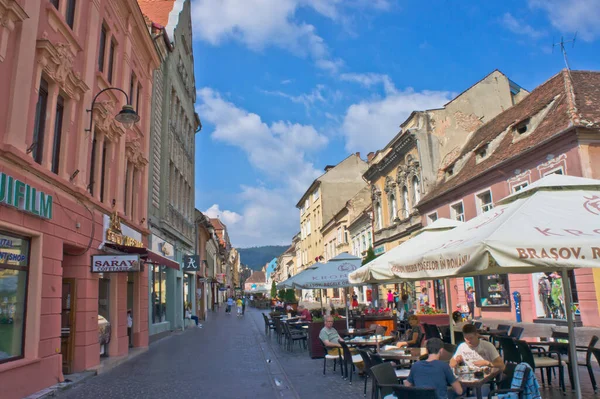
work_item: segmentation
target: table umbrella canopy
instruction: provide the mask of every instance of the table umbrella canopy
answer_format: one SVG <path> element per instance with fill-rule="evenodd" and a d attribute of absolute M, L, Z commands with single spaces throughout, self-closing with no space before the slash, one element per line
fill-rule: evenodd
<path fill-rule="evenodd" d="M 389 262 L 393 261 L 397 262 L 404 258 L 410 258 L 417 251 L 419 251 L 422 245 L 430 240 L 441 232 L 449 230 L 459 226 L 462 222 L 450 219 L 440 218 L 431 224 L 421 229 L 417 235 L 394 248 L 390 251 L 380 256 L 353 272 L 349 276 L 349 281 L 354 284 L 377 283 L 382 283 L 396 281 L 397 277 L 392 273 L 389 267 Z"/>
<path fill-rule="evenodd" d="M 277 284 L 276 287 L 278 290 L 288 288 L 294 288 L 294 287 L 293 283 L 299 279 L 303 274 L 311 270 L 318 268 L 318 267 L 323 265 L 322 263 L 318 262 L 316 263 L 311 265 L 306 269 L 295 275 Z"/>
<path fill-rule="evenodd" d="M 552 175 L 542 179 L 523 190 L 502 200 L 495 208 L 451 230 L 434 235 L 428 240 L 423 240 L 411 255 L 400 259 L 390 259 L 384 276 L 392 275 L 397 280 L 420 280 L 469 275 L 503 273 L 527 273 L 584 267 L 600 267 L 600 181 L 568 176 Z"/>
<path fill-rule="evenodd" d="M 347 287 L 352 285 L 348 280 L 348 274 L 361 266 L 362 259 L 344 252 L 331 259 L 330 261 L 304 273 L 298 274 L 298 278 L 294 280 L 292 284 L 297 288 L 308 289 L 317 289 L 338 288 Z"/>

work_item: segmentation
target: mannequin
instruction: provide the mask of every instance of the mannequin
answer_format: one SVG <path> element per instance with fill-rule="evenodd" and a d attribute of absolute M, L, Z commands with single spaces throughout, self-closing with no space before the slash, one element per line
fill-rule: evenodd
<path fill-rule="evenodd" d="M 552 279 L 551 297 L 553 302 L 554 307 L 556 311 L 556 318 L 564 319 L 566 314 L 564 304 L 564 299 L 562 277 L 556 272 L 551 275 Z"/>
<path fill-rule="evenodd" d="M 552 318 L 551 303 L 551 284 L 547 276 L 543 275 L 538 282 L 538 297 L 544 308 L 544 313 L 546 318 Z"/>

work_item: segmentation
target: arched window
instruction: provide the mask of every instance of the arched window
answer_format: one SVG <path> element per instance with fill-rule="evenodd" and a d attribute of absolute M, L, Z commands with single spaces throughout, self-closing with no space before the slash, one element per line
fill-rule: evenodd
<path fill-rule="evenodd" d="M 391 194 L 389 198 L 390 204 L 390 221 L 392 224 L 394 220 L 398 215 L 398 210 L 396 198 L 394 194 Z"/>
<path fill-rule="evenodd" d="M 403 218 L 406 219 L 409 217 L 411 210 L 410 211 L 409 197 L 408 190 L 406 186 L 404 186 L 402 191 L 403 207 Z"/>
<path fill-rule="evenodd" d="M 382 211 L 380 202 L 377 202 L 376 205 L 376 224 L 378 229 L 382 229 Z"/>
<path fill-rule="evenodd" d="M 413 206 L 416 206 L 420 200 L 420 194 L 421 196 L 420 187 L 419 181 L 417 177 L 418 176 L 414 176 L 412 180 L 413 198 Z"/>

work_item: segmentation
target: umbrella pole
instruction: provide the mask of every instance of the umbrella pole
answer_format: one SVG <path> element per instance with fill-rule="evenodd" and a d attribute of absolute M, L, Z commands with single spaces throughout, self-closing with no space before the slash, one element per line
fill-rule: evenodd
<path fill-rule="evenodd" d="M 322 313 L 323 320 L 325 320 L 325 312 L 323 306 L 323 291 L 324 290 L 320 289 L 320 301 Z"/>
<path fill-rule="evenodd" d="M 349 317 L 348 298 L 348 288 L 344 288 L 344 294 L 346 313 L 346 323 L 347 331 L 349 328 Z"/>
<path fill-rule="evenodd" d="M 449 324 L 450 336 L 451 344 L 455 344 L 454 329 L 452 313 L 452 301 L 451 296 L 450 279 L 446 277 L 445 282 L 446 286 L 447 306 L 448 311 L 449 315 Z"/>
<path fill-rule="evenodd" d="M 572 295 L 570 279 L 566 268 L 561 269 L 565 299 L 566 312 L 568 325 L 569 341 L 569 350 L 570 366 L 574 369 L 572 370 L 573 378 L 573 387 L 575 390 L 577 399 L 582 399 L 581 393 L 579 369 L 577 360 L 576 337 L 574 329 L 574 324 L 572 308 Z"/>

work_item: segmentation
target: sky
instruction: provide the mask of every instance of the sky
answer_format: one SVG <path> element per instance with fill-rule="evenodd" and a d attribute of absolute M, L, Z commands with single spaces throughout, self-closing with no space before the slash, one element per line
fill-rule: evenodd
<path fill-rule="evenodd" d="M 195 72 L 197 95 L 196 109 L 204 126 L 196 138 L 196 207 L 212 217 L 218 217 L 226 224 L 234 247 L 289 244 L 299 230 L 300 216 L 296 204 L 314 179 L 321 175 L 326 165 L 335 165 L 352 153 L 360 152 L 364 160 L 368 152 L 383 148 L 399 131 L 399 126 L 412 111 L 439 107 L 497 68 L 526 90 L 532 90 L 566 66 L 561 51 L 552 43 L 577 39 L 565 45 L 571 69 L 600 71 L 600 0 L 561 0 L 481 1 L 437 0 L 423 1 L 401 0 L 192 0 Z"/>

